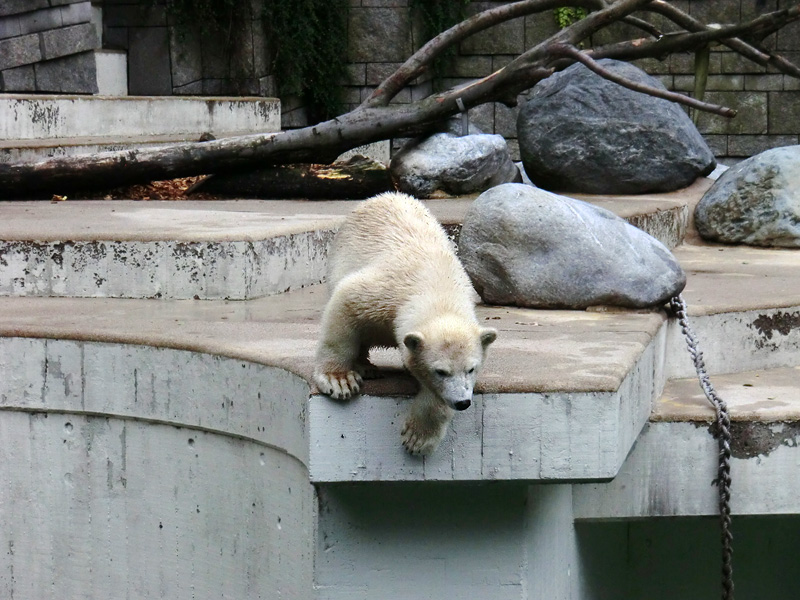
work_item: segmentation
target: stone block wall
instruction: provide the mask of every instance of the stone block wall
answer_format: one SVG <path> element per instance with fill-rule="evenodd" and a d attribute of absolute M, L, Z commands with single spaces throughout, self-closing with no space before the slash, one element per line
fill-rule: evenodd
<path fill-rule="evenodd" d="M 130 95 L 207 95 L 274 96 L 267 55 L 267 39 L 257 2 L 240 2 L 241 10 L 229 28 L 231 45 L 226 44 L 227 33 L 218 33 L 200 23 L 189 28 L 178 26 L 168 13 L 164 0 L 104 0 L 103 5 L 103 44 L 104 48 L 127 51 L 128 57 L 128 87 Z"/>
<path fill-rule="evenodd" d="M 732 120 L 706 113 L 699 115 L 698 127 L 717 157 L 745 157 L 769 148 L 800 143 L 800 80 L 755 64 L 722 46 L 716 46 L 713 50 L 705 100 L 735 108 L 739 114 Z M 356 106 L 419 45 L 418 33 L 409 18 L 409 0 L 351 0 L 349 27 L 350 49 L 350 77 L 347 83 L 348 109 Z M 553 11 L 514 20 L 477 35 L 462 43 L 450 69 L 441 83 L 445 88 L 487 75 L 507 63 L 519 54 L 557 31 Z M 790 4 L 790 0 L 673 0 L 672 4 L 707 22 L 727 22 L 740 19 L 745 20 Z M 694 54 L 679 54 L 662 61 L 652 59 L 635 63 L 648 72 L 660 78 L 669 89 L 689 93 L 694 89 Z M 508 140 L 513 157 L 519 159 L 516 131 L 517 106 L 512 109 L 496 102 L 470 110 L 470 119 L 484 131 L 504 135 Z M 775 49 L 794 62 L 800 62 L 800 23 L 795 23 L 765 40 L 764 46 Z M 642 35 L 626 27 L 615 26 L 591 41 L 595 45 Z M 431 82 L 427 81 L 403 92 L 395 101 L 408 102 L 431 91 Z M 468 9 L 470 14 L 508 3 L 472 1 Z"/>
<path fill-rule="evenodd" d="M 93 20 L 92 2 L 79 0 L 0 0 L 0 92 L 32 92 L 97 93 L 96 69 L 93 51 L 100 47 L 100 37 Z"/>

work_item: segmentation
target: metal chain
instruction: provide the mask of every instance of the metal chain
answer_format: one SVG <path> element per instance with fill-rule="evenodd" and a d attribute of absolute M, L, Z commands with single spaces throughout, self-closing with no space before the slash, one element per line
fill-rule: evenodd
<path fill-rule="evenodd" d="M 730 498 L 731 500 L 731 481 L 730 470 L 731 448 L 730 418 L 726 404 L 716 393 L 706 371 L 702 352 L 698 348 L 696 336 L 689 323 L 686 310 L 686 305 L 682 297 L 678 295 L 670 300 L 669 307 L 676 316 L 687 343 L 688 350 L 696 370 L 700 385 L 706 397 L 715 409 L 716 417 L 716 427 L 715 436 L 718 442 L 719 451 L 718 477 L 716 482 L 719 494 L 719 506 L 722 548 L 722 600 L 734 600 L 734 592 L 732 561 L 733 549 L 732 544 Z"/>

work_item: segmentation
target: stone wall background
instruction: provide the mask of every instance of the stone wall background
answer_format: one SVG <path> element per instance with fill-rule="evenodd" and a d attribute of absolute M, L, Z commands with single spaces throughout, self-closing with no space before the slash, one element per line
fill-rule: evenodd
<path fill-rule="evenodd" d="M 230 23 L 226 34 L 186 33 L 169 20 L 164 0 L 0 0 L 0 92 L 35 92 L 97 93 L 94 54 L 100 48 L 127 52 L 129 94 L 134 95 L 237 95 L 274 96 L 277 90 L 271 71 L 272 51 L 256 0 L 244 0 L 247 9 L 235 23 Z M 697 125 L 717 157 L 745 157 L 772 147 L 800 143 L 800 80 L 751 63 L 721 46 L 712 50 L 706 99 L 738 109 L 739 115 L 732 120 L 702 113 Z M 422 42 L 420 28 L 410 17 L 409 0 L 350 0 L 348 31 L 348 66 L 344 89 L 345 109 L 354 108 Z M 513 20 L 465 41 L 440 83 L 445 88 L 485 76 L 558 29 L 552 11 Z M 676 0 L 672 3 L 707 22 L 745 19 L 791 4 L 789 0 Z M 513 158 L 519 158 L 516 140 L 516 109 L 493 103 L 471 110 L 471 120 L 484 131 L 507 137 Z M 668 88 L 689 93 L 693 87 L 693 54 L 674 55 L 663 61 L 649 60 L 636 63 L 662 80 Z M 800 24 L 796 23 L 765 40 L 766 47 L 777 50 L 795 62 L 800 62 Z M 283 97 L 282 127 L 291 128 L 309 124 L 301 98 Z M 406 103 L 432 93 L 433 81 L 423 78 L 396 98 L 395 102 Z M 620 26 L 616 31 L 605 32 L 592 43 L 604 43 L 631 32 Z M 506 2 L 475 1 L 467 8 L 471 14 Z M 102 9 L 102 27 L 91 24 L 93 7 Z M 227 35 L 232 42 L 225 52 Z"/>
<path fill-rule="evenodd" d="M 79 0 L 0 0 L 0 92 L 97 93 L 95 52 L 100 46 L 100 37 L 97 24 L 93 22 L 93 11 L 92 2 Z"/>
<path fill-rule="evenodd" d="M 165 0 L 103 0 L 103 48 L 127 51 L 128 61 L 128 87 L 130 95 L 207 95 L 274 96 L 267 39 L 257 2 L 243 1 L 242 13 L 219 33 L 203 29 L 199 22 L 196 32 L 188 32 L 171 20 L 167 12 Z"/>

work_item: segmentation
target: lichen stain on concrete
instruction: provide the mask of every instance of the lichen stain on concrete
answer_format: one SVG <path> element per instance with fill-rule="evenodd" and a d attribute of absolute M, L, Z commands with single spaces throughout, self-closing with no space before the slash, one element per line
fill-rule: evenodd
<path fill-rule="evenodd" d="M 760 334 L 764 336 L 771 340 L 775 331 L 785 336 L 796 329 L 800 329 L 800 312 L 791 313 L 779 312 L 772 316 L 768 315 L 761 315 L 753 322 L 752 327 L 756 328 Z"/>
<path fill-rule="evenodd" d="M 780 446 L 797 447 L 800 440 L 800 422 L 775 422 L 771 423 L 750 421 L 746 422 L 734 421 L 731 425 L 731 453 L 734 458 L 747 459 L 768 455 Z"/>
<path fill-rule="evenodd" d="M 775 332 L 787 337 L 792 331 L 800 330 L 800 312 L 789 313 L 787 312 L 778 312 L 773 315 L 761 314 L 748 326 L 752 329 L 756 329 L 762 338 L 756 340 L 756 349 L 762 349 L 768 346 L 776 348 L 776 343 L 770 343 Z"/>
<path fill-rule="evenodd" d="M 46 103 L 32 102 L 30 106 L 29 118 L 32 123 L 43 125 L 48 134 L 56 129 L 60 118 L 60 110 L 59 106 Z"/>
<path fill-rule="evenodd" d="M 59 243 L 56 243 L 51 246 L 51 251 L 50 258 L 54 264 L 60 268 L 63 267 L 63 258 L 64 252 L 66 245 L 63 241 Z"/>

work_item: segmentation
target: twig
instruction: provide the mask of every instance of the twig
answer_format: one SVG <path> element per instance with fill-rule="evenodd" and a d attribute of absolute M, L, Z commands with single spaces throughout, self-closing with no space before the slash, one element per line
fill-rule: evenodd
<path fill-rule="evenodd" d="M 617 84 L 637 92 L 679 103 L 701 110 L 718 114 L 729 118 L 736 116 L 736 111 L 730 108 L 708 103 L 674 92 L 657 88 L 627 79 L 610 71 L 602 66 L 585 53 L 572 46 L 565 44 L 554 44 L 549 48 L 552 53 L 570 57 L 581 63 L 598 75 Z"/>

